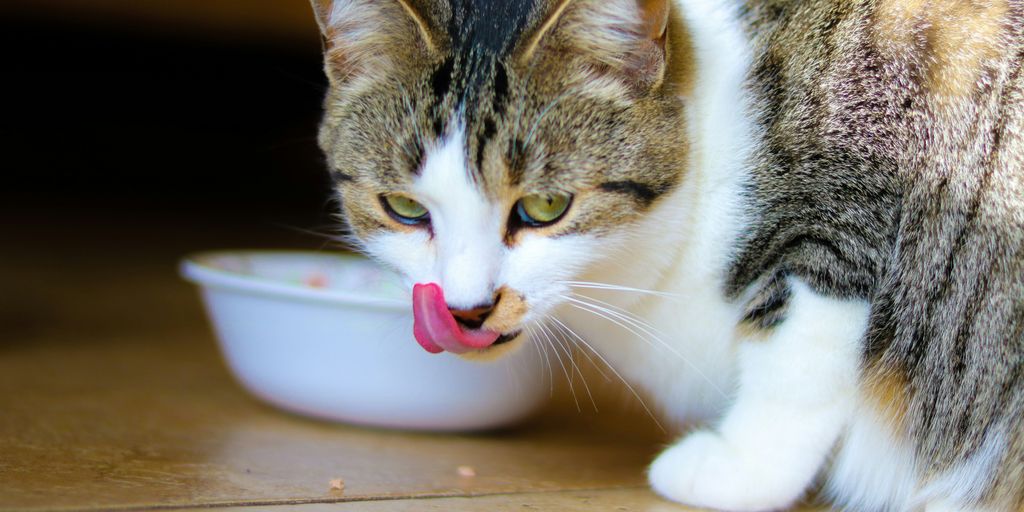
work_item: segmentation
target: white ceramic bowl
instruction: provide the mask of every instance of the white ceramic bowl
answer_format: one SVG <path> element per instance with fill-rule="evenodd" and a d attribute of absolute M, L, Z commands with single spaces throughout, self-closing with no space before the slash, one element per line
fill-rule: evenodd
<path fill-rule="evenodd" d="M 182 263 L 182 275 L 201 286 L 202 295 L 228 364 L 244 387 L 268 402 L 294 412 L 357 424 L 416 430 L 463 431 L 495 428 L 521 420 L 540 405 L 550 393 L 542 374 L 538 350 L 524 349 L 493 363 L 468 362 L 450 354 L 430 355 L 413 340 L 410 295 L 395 276 L 361 257 L 297 252 L 252 252 L 209 253 L 192 256 Z"/>

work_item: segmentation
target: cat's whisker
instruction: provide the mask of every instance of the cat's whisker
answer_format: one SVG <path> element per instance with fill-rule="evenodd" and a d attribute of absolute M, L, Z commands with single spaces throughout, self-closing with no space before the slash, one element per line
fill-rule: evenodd
<path fill-rule="evenodd" d="M 523 388 L 521 383 L 519 370 L 521 369 L 523 361 L 518 361 L 519 364 L 513 364 L 505 365 L 506 375 L 510 381 L 512 381 L 518 395 L 522 396 L 523 392 Z"/>
<path fill-rule="evenodd" d="M 715 383 L 684 355 L 663 339 L 664 333 L 659 331 L 646 322 L 629 313 L 624 314 L 603 306 L 581 300 L 583 298 L 590 298 L 577 295 L 580 299 L 562 296 L 576 307 L 584 306 L 584 309 L 615 323 L 639 337 L 649 344 L 654 347 L 660 346 L 674 355 L 693 369 L 696 373 L 710 384 L 723 398 L 727 396 Z M 625 325 L 616 320 L 621 320 Z"/>
<path fill-rule="evenodd" d="M 537 324 L 540 331 L 544 336 L 546 342 L 551 348 L 557 358 L 558 362 L 562 369 L 563 373 L 566 377 L 570 392 L 573 398 L 577 411 L 578 412 L 582 412 L 569 371 L 561 357 L 561 353 L 559 352 L 551 338 L 549 333 L 543 329 L 543 324 Z"/>
<path fill-rule="evenodd" d="M 567 332 L 568 327 L 563 323 L 559 321 L 556 317 L 549 315 L 544 315 L 553 322 L 556 322 L 553 327 L 557 328 L 562 335 L 566 342 L 571 343 L 581 350 L 578 351 L 589 361 L 591 365 L 601 376 L 605 382 L 610 382 L 611 378 L 605 372 L 601 365 L 591 356 L 589 352 L 581 347 L 572 339 L 565 335 L 575 334 Z"/>
<path fill-rule="evenodd" d="M 620 317 L 626 317 L 639 326 L 641 326 L 651 333 L 659 335 L 662 339 L 670 337 L 669 335 L 635 314 L 621 307 L 599 299 L 577 293 L 572 293 L 573 297 L 583 301 L 589 301 L 591 304 L 603 306 L 618 312 Z"/>
<path fill-rule="evenodd" d="M 554 368 L 554 364 L 552 356 L 548 347 L 539 343 L 538 345 L 544 358 L 547 369 L 550 390 L 549 391 L 550 396 L 554 396 L 555 387 Z M 543 341 L 539 337 L 537 330 L 533 330 L 532 336 L 539 341 Z"/>
<path fill-rule="evenodd" d="M 376 257 L 357 239 L 352 235 L 339 235 L 336 239 L 343 246 L 340 248 L 360 254 L 369 259 L 376 260 Z"/>
<path fill-rule="evenodd" d="M 274 226 L 298 233 L 311 236 L 319 239 L 323 242 L 319 249 L 319 250 L 323 250 L 330 244 L 339 243 L 338 237 L 341 236 L 337 233 L 328 233 L 317 231 L 311 228 L 304 228 L 292 225 L 279 223 L 273 223 Z M 343 248 L 341 247 L 332 247 L 335 248 Z"/>
<path fill-rule="evenodd" d="M 364 255 L 369 259 L 376 260 L 376 258 L 367 248 L 364 241 L 362 240 L 353 233 L 350 227 L 345 224 L 340 231 L 334 238 L 338 242 L 343 244 L 343 248 Z"/>
<path fill-rule="evenodd" d="M 271 66 L 270 68 L 276 73 L 290 80 L 295 83 L 300 83 L 310 87 L 322 96 L 328 92 L 329 86 L 323 81 L 315 81 L 285 69 L 279 66 Z"/>
<path fill-rule="evenodd" d="M 614 312 L 607 312 L 598 306 L 593 305 L 567 297 L 564 298 L 572 302 L 570 305 L 576 308 L 590 313 L 612 322 L 636 336 L 646 343 L 654 348 L 658 348 L 658 344 L 651 339 L 654 336 L 647 332 L 641 327 L 636 325 L 628 319 L 623 318 L 619 315 L 614 315 Z M 685 361 L 685 357 L 669 349 L 673 354 Z M 617 318 L 621 318 L 621 323 Z"/>
<path fill-rule="evenodd" d="M 575 360 L 574 353 L 571 346 L 566 344 L 547 324 L 541 324 L 543 329 L 547 330 L 552 335 L 552 339 L 557 342 L 559 347 L 565 352 L 570 363 L 575 372 L 580 378 L 589 399 L 596 412 L 597 408 L 596 402 L 587 382 L 586 377 Z M 548 318 L 551 316 L 544 315 Z"/>
<path fill-rule="evenodd" d="M 559 281 L 560 284 L 564 284 L 573 288 L 593 289 L 628 292 L 676 299 L 681 298 L 681 294 L 676 294 L 665 292 L 603 283 L 580 281 Z"/>
<path fill-rule="evenodd" d="M 533 345 L 536 347 L 547 369 L 550 390 L 549 391 L 549 396 L 554 396 L 554 382 L 552 366 L 549 359 L 547 352 L 540 343 L 541 339 L 537 336 L 537 332 L 530 326 L 526 326 L 525 328 L 530 339 L 534 341 Z"/>
<path fill-rule="evenodd" d="M 630 322 L 630 324 L 642 329 L 646 334 L 659 337 L 659 341 L 663 342 L 664 338 L 670 337 L 665 332 L 658 329 L 646 321 L 636 315 L 625 309 L 589 296 L 573 293 L 572 297 L 594 307 L 607 312 L 623 320 Z"/>
<path fill-rule="evenodd" d="M 563 327 L 553 323 L 548 325 L 553 330 L 557 330 L 557 335 L 566 348 L 567 351 L 572 350 L 573 354 L 580 353 L 584 355 L 593 367 L 607 383 L 610 379 L 593 359 L 588 352 L 581 347 L 575 341 L 568 337 Z M 581 368 L 577 365 L 577 371 L 584 383 L 590 401 L 595 412 L 599 412 L 599 408 L 583 373 Z M 549 315 L 544 315 L 550 322 L 557 322 L 557 319 Z"/>
<path fill-rule="evenodd" d="M 728 398 L 727 394 L 722 390 L 694 363 L 664 340 L 633 319 L 607 308 L 570 297 L 563 296 L 562 298 L 569 301 L 571 306 L 603 318 L 630 332 L 654 348 L 661 347 L 677 357 L 703 379 L 718 393 L 724 398 Z"/>
<path fill-rule="evenodd" d="M 588 342 L 563 322 L 555 317 L 549 317 L 560 325 L 583 347 L 587 348 L 620 380 L 634 397 L 656 425 L 664 434 L 668 432 L 661 424 L 646 402 L 636 390 L 611 364 L 607 359 Z"/>
<path fill-rule="evenodd" d="M 544 329 L 543 323 L 538 323 L 536 327 L 538 332 L 539 332 L 544 336 L 544 340 L 548 348 L 557 358 L 558 362 L 561 367 L 570 391 L 576 406 L 578 412 L 580 407 L 576 396 L 571 376 L 568 372 L 561 358 L 561 354 L 552 342 L 549 332 Z"/>

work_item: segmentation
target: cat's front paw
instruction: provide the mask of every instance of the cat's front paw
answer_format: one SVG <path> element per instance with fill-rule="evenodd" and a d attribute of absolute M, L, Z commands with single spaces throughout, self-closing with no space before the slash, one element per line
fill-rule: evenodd
<path fill-rule="evenodd" d="M 746 453 L 731 446 L 719 434 L 709 431 L 698 431 L 686 437 L 679 443 L 669 448 L 656 459 L 650 468 L 649 479 L 654 490 L 666 498 L 693 506 L 735 512 L 780 510 L 788 507 L 795 502 L 803 491 L 802 485 L 796 488 L 785 478 L 780 478 L 786 471 L 785 467 L 773 466 L 770 461 L 760 460 L 757 453 Z"/>

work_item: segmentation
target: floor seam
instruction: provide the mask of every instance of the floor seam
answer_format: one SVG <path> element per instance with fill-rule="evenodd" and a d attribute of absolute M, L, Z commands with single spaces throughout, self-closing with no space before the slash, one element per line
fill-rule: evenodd
<path fill-rule="evenodd" d="M 121 512 L 141 512 L 187 510 L 192 509 L 208 509 L 213 510 L 226 508 L 269 507 L 280 507 L 295 506 L 400 501 L 411 501 L 462 498 L 470 499 L 475 498 L 526 495 L 558 494 L 582 492 L 636 490 L 647 489 L 644 485 L 629 486 L 586 487 L 574 489 L 531 490 L 498 492 L 468 493 L 441 493 L 425 495 L 365 496 L 348 497 L 270 500 L 241 500 L 226 502 L 187 504 L 150 505 L 140 506 L 103 506 L 79 508 L 68 508 L 30 509 L 34 512 L 96 512 L 100 511 Z"/>

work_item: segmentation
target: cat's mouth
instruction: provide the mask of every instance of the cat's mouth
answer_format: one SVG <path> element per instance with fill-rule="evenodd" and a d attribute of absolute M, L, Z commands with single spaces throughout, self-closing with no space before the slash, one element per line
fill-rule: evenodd
<path fill-rule="evenodd" d="M 494 342 L 493 346 L 498 346 L 506 344 L 513 341 L 521 335 L 523 331 L 517 331 L 507 334 L 503 334 Z"/>
<path fill-rule="evenodd" d="M 431 353 L 438 353 L 446 351 L 459 354 L 485 350 L 508 343 L 519 337 L 521 331 L 504 334 L 460 324 L 449 310 L 441 287 L 436 284 L 415 284 L 413 291 L 414 334 L 417 341 L 424 349 Z"/>

